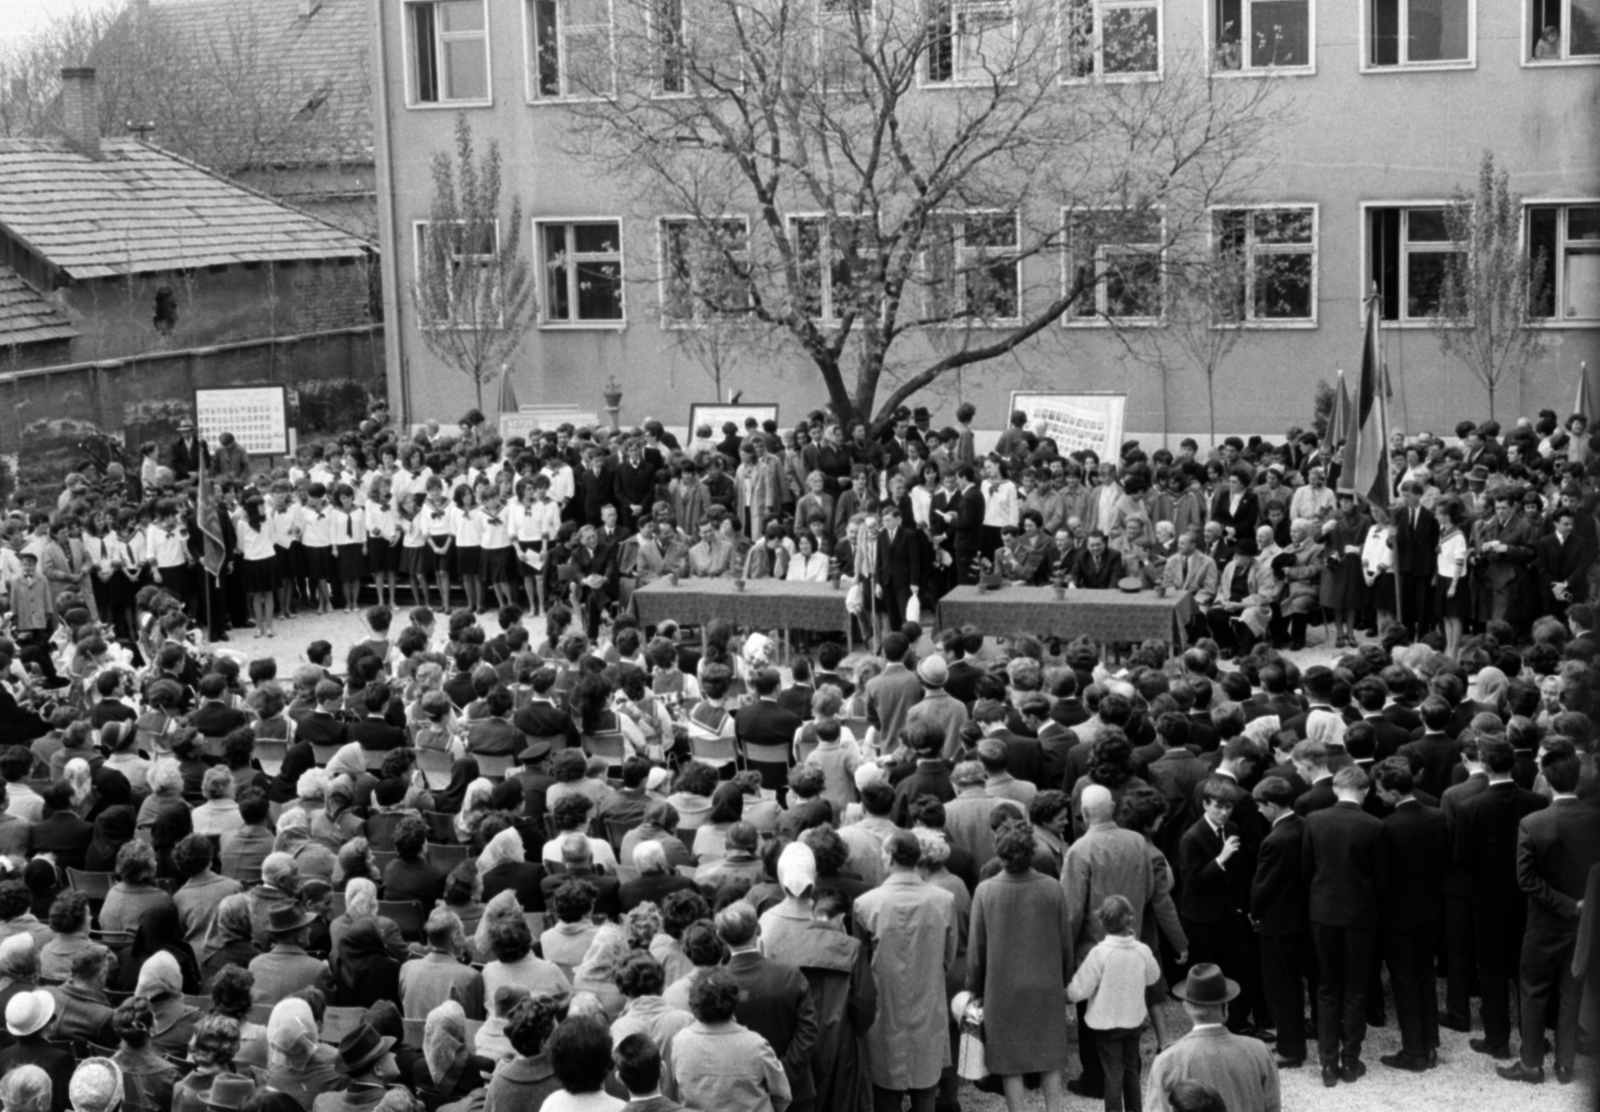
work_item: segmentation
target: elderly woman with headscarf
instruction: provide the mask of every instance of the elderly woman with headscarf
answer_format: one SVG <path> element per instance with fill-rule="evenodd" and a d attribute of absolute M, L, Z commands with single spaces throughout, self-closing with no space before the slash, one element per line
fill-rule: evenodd
<path fill-rule="evenodd" d="M 201 1015 L 199 1010 L 188 1005 L 184 999 L 182 974 L 178 962 L 172 954 L 164 950 L 157 952 L 147 959 L 139 972 L 134 993 L 149 1000 L 153 1018 L 149 1034 L 157 1050 L 170 1055 L 181 1055 L 187 1050 L 190 1037 Z"/>
<path fill-rule="evenodd" d="M 331 922 L 329 928 L 334 965 L 337 965 L 342 941 L 358 922 L 370 919 L 376 923 L 388 954 L 398 961 L 405 961 L 411 954 L 394 920 L 379 915 L 377 886 L 370 879 L 357 879 L 349 882 L 345 888 L 346 904 L 345 912 Z"/>
<path fill-rule="evenodd" d="M 302 876 L 320 876 L 332 882 L 338 859 L 328 847 L 312 838 L 309 813 L 302 810 L 284 810 L 278 821 L 274 852 L 287 854 L 294 862 L 298 874 Z"/>
<path fill-rule="evenodd" d="M 247 970 L 249 963 L 262 952 L 254 943 L 249 897 L 241 893 L 225 897 L 218 906 L 215 921 L 205 946 L 205 952 L 200 968 L 203 990 L 209 991 L 218 974 L 230 964 Z"/>
<path fill-rule="evenodd" d="M 320 1042 L 318 1029 L 309 1004 L 299 996 L 290 996 L 274 1005 L 267 1025 L 268 1067 L 259 1077 L 263 1085 L 291 1096 L 308 1110 L 318 1093 L 343 1091 L 349 1084 L 348 1078 L 338 1069 L 339 1056 L 335 1047 Z"/>
<path fill-rule="evenodd" d="M 355 922 L 343 935 L 333 954 L 335 982 L 333 1002 L 340 1006 L 364 1008 L 381 999 L 398 999 L 400 962 L 391 954 L 377 919 L 370 916 Z"/>
<path fill-rule="evenodd" d="M 367 755 L 358 742 L 351 742 L 338 749 L 324 768 L 330 782 L 340 776 L 347 777 L 351 783 L 353 801 L 356 806 L 370 806 L 371 791 L 379 781 L 367 768 Z"/>
<path fill-rule="evenodd" d="M 101 930 L 134 933 L 147 909 L 163 904 L 175 908 L 171 896 L 155 885 L 157 863 L 155 851 L 143 841 L 129 841 L 119 849 L 116 866 L 117 879 L 101 908 L 98 918 Z"/>
<path fill-rule="evenodd" d="M 168 757 L 157 761 L 148 774 L 152 794 L 144 800 L 139 809 L 136 827 L 137 836 L 144 842 L 154 843 L 153 831 L 159 818 L 168 813 L 181 812 L 187 820 L 189 805 L 183 798 L 184 784 L 182 771 L 177 761 Z"/>
<path fill-rule="evenodd" d="M 224 1015 L 208 1014 L 197 1020 L 189 1042 L 188 1056 L 195 1066 L 175 1087 L 171 1112 L 208 1112 L 211 1087 L 218 1075 L 234 1072 L 233 1061 L 240 1044 L 240 1032 L 238 1022 Z"/>
<path fill-rule="evenodd" d="M 112 1015 L 112 1026 L 121 1041 L 111 1060 L 121 1072 L 125 1089 L 126 1108 L 131 1112 L 164 1112 L 171 1107 L 174 1088 L 179 1076 L 178 1069 L 150 1042 L 155 1020 L 149 1000 L 136 996 L 120 1004 Z"/>
<path fill-rule="evenodd" d="M 556 1002 L 551 998 L 534 995 L 517 1004 L 506 1023 L 507 1037 L 517 1056 L 497 1069 L 489 1082 L 482 1112 L 520 1112 L 541 1107 L 547 1098 L 562 1089 L 549 1062 L 545 1048 L 556 1022 Z"/>
<path fill-rule="evenodd" d="M 119 991 L 131 991 L 137 986 L 140 971 L 148 959 L 159 953 L 170 954 L 179 967 L 182 992 L 190 994 L 199 994 L 202 986 L 199 965 L 192 948 L 185 940 L 185 931 L 176 905 L 170 902 L 149 907 L 142 915 L 131 946 L 122 958 L 121 972 L 110 986 Z"/>
<path fill-rule="evenodd" d="M 337 851 L 334 872 L 330 882 L 337 887 L 344 887 L 350 880 L 364 878 L 381 884 L 382 880 L 373 851 L 366 837 L 356 836 L 343 844 Z M 407 898 L 397 893 L 390 895 L 385 884 L 385 892 L 388 898 L 397 900 Z"/>
<path fill-rule="evenodd" d="M 93 823 L 108 810 L 117 807 L 127 807 L 133 819 L 133 798 L 131 786 L 125 776 L 115 769 L 102 767 L 91 771 L 92 792 L 90 809 L 84 816 L 87 821 Z"/>
<path fill-rule="evenodd" d="M 540 885 L 545 872 L 538 864 L 526 862 L 525 845 L 519 832 L 512 826 L 495 834 L 486 844 L 477 861 L 484 899 L 492 902 L 500 893 L 511 892 L 524 911 L 544 911 L 544 900 Z"/>
<path fill-rule="evenodd" d="M 616 982 L 618 972 L 631 951 L 627 938 L 622 929 L 615 924 L 607 923 L 595 934 L 582 961 L 573 971 L 573 993 L 586 992 L 594 995 L 604 1009 L 608 1026 L 620 1016 L 627 1002 Z"/>
<path fill-rule="evenodd" d="M 1497 667 L 1487 666 L 1478 671 L 1476 677 L 1476 698 L 1474 702 L 1479 711 L 1495 714 L 1505 721 L 1509 716 L 1506 704 L 1506 698 L 1510 682 L 1503 671 Z"/>
<path fill-rule="evenodd" d="M 495 786 L 493 781 L 481 776 L 468 784 L 463 795 L 460 810 L 455 819 L 453 825 L 457 840 L 463 844 L 471 844 L 476 833 L 477 825 L 493 810 L 491 802 Z"/>
<path fill-rule="evenodd" d="M 93 771 L 89 763 L 81 758 L 75 758 L 68 762 L 64 770 L 65 782 L 72 787 L 72 811 L 80 817 L 86 819 L 93 812 L 96 801 L 93 784 Z"/>
<path fill-rule="evenodd" d="M 496 1063 L 491 1059 L 474 1054 L 469 1047 L 464 1010 L 458 1001 L 447 1000 L 434 1007 L 426 1016 L 423 1039 L 423 1060 L 414 1067 L 412 1081 L 416 1089 L 430 1089 L 439 1094 L 444 1102 L 460 1099 L 483 1088 L 485 1079 L 494 1073 Z"/>

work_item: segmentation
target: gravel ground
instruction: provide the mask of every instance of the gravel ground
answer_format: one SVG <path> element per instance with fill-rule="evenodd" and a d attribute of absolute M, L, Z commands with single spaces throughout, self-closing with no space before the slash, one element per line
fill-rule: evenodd
<path fill-rule="evenodd" d="M 1492 1060 L 1469 1050 L 1467 1034 L 1441 1031 L 1440 1069 L 1417 1075 L 1390 1070 L 1378 1064 L 1378 1057 L 1399 1050 L 1399 1034 L 1391 1010 L 1390 1025 L 1370 1031 L 1364 1054 L 1370 1073 L 1354 1086 L 1322 1087 L 1319 1071 L 1311 1065 L 1281 1074 L 1282 1106 L 1288 1112 L 1337 1109 L 1341 1112 L 1423 1112 L 1438 1110 L 1492 1112 L 1587 1112 L 1596 1106 L 1590 1095 L 1600 1083 L 1600 1064 L 1592 1057 L 1579 1057 L 1579 1081 L 1570 1087 L 1555 1084 L 1552 1073 L 1543 1087 L 1508 1084 L 1495 1075 Z M 281 678 L 288 678 L 304 659 L 305 646 L 321 638 L 333 644 L 336 663 L 341 661 L 351 645 L 364 638 L 365 630 L 359 615 L 342 614 L 308 615 L 277 623 L 277 637 L 256 639 L 250 629 L 235 631 L 227 648 L 253 658 L 276 657 Z M 961 1100 L 966 1112 L 1003 1112 L 1005 1105 L 1002 1097 L 982 1093 L 964 1085 Z M 1331 662 L 1340 654 L 1316 642 L 1292 656 L 1302 665 Z M 1177 1002 L 1167 1003 L 1174 1030 L 1184 1030 L 1189 1024 Z M 1074 1110 L 1099 1109 L 1102 1103 L 1068 1095 L 1067 1107 Z M 533 643 L 543 640 L 543 617 L 525 618 Z M 1147 1070 L 1155 1049 L 1154 1035 L 1146 1034 L 1144 1063 Z M 1027 1109 L 1043 1109 L 1041 1094 L 1028 1093 Z M 491 614 L 481 619 L 492 635 L 499 626 Z M 919 648 L 925 653 L 933 650 L 927 639 Z"/>

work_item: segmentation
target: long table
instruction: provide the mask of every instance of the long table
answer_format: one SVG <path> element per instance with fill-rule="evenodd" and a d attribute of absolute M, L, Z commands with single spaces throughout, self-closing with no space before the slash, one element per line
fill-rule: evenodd
<path fill-rule="evenodd" d="M 1159 599 L 1150 591 L 1131 594 L 1113 590 L 1069 589 L 1061 600 L 1056 598 L 1051 587 L 1008 586 L 985 592 L 974 586 L 958 586 L 948 593 L 938 603 L 939 629 L 971 624 L 989 636 L 1040 635 L 1070 639 L 1084 634 L 1099 642 L 1165 640 L 1178 650 L 1184 645 L 1184 628 L 1194 608 L 1191 597 L 1174 593 Z"/>
<path fill-rule="evenodd" d="M 719 578 L 681 578 L 676 588 L 664 578 L 632 592 L 632 604 L 641 624 L 649 626 L 670 618 L 684 624 L 703 626 L 711 618 L 727 619 L 737 625 L 759 630 L 790 629 L 850 632 L 849 616 L 845 606 L 846 590 L 823 583 L 764 579 L 747 580 L 743 592 L 737 590 L 732 580 Z"/>

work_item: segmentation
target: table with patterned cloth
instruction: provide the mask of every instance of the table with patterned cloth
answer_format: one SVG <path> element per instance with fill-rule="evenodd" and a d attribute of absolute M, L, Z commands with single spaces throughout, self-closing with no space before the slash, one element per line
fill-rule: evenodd
<path fill-rule="evenodd" d="M 1085 635 L 1098 642 L 1133 642 L 1151 639 L 1166 641 L 1176 649 L 1184 646 L 1183 631 L 1193 611 L 1192 598 L 1186 594 L 1159 598 L 1151 591 L 1130 594 L 1115 590 L 1070 589 L 1058 600 L 1050 587 L 1005 586 L 986 592 L 975 586 L 958 586 L 943 597 L 938 604 L 940 630 L 970 624 L 990 636 L 1039 635 L 1068 639 Z"/>
<path fill-rule="evenodd" d="M 719 618 L 731 621 L 737 626 L 760 630 L 850 631 L 844 587 L 836 589 L 824 583 L 763 579 L 747 580 L 741 593 L 730 578 L 681 578 L 676 588 L 663 578 L 633 592 L 632 603 L 641 624 L 649 626 L 670 618 L 682 624 L 703 626 L 710 619 Z"/>

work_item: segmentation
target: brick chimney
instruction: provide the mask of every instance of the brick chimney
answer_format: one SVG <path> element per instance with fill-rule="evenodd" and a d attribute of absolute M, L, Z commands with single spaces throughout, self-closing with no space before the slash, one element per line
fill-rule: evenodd
<path fill-rule="evenodd" d="M 91 158 L 99 159 L 101 155 L 97 95 L 95 81 L 95 69 L 91 67 L 70 67 L 61 69 L 62 85 L 62 126 L 66 137 L 73 146 Z"/>

